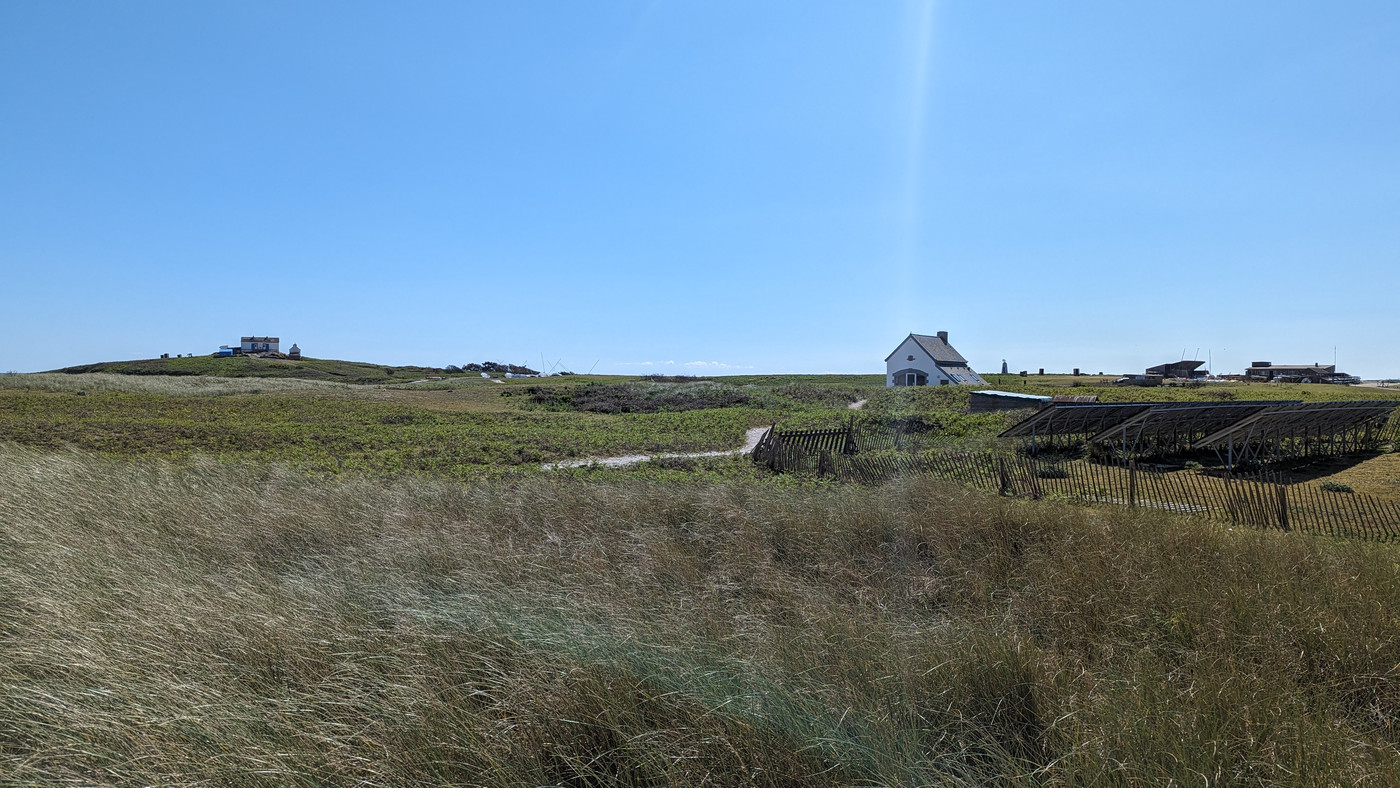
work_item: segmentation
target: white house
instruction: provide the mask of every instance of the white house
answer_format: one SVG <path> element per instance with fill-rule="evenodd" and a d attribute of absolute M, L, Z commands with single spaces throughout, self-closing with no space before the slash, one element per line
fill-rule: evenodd
<path fill-rule="evenodd" d="M 966 359 L 948 344 L 948 332 L 939 330 L 936 336 L 910 334 L 887 358 L 887 387 L 961 384 L 974 385 L 986 385 L 986 381 L 970 368 Z"/>
<path fill-rule="evenodd" d="M 278 337 L 269 337 L 245 336 L 241 338 L 241 352 L 245 353 L 266 352 L 279 352 L 280 340 Z"/>

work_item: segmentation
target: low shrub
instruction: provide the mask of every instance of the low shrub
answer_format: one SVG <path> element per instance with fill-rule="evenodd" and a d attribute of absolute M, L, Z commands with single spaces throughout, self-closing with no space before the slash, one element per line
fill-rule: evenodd
<path fill-rule="evenodd" d="M 664 457 L 655 457 L 648 461 L 653 468 L 672 470 L 689 471 L 693 470 L 698 467 L 700 461 L 695 458 L 676 456 Z"/>
<path fill-rule="evenodd" d="M 525 389 L 530 403 L 548 409 L 614 414 L 623 413 L 644 413 L 679 412 L 736 406 L 748 403 L 751 398 L 748 393 L 732 387 L 710 383 L 666 384 L 640 382 L 636 383 L 591 383 L 580 386 L 535 386 Z"/>
<path fill-rule="evenodd" d="M 865 397 L 865 393 L 856 387 L 823 385 L 806 382 L 795 382 L 771 389 L 774 394 L 806 404 L 833 407 L 844 407 Z"/>
<path fill-rule="evenodd" d="M 644 381 L 656 383 L 682 383 L 713 382 L 712 380 L 695 376 L 679 375 L 671 375 L 653 374 L 651 375 L 646 375 L 641 378 Z"/>
<path fill-rule="evenodd" d="M 1321 490 L 1338 493 L 1353 493 L 1354 489 L 1350 485 L 1340 482 L 1328 480 L 1322 483 Z"/>

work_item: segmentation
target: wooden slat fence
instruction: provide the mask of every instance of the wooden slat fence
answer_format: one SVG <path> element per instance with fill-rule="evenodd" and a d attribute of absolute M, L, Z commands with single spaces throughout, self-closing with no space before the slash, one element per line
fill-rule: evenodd
<path fill-rule="evenodd" d="M 870 441 L 852 425 L 835 430 L 787 431 L 771 428 L 754 451 L 753 459 L 779 472 L 809 472 L 857 483 L 877 484 L 902 476 L 927 476 L 995 493 L 1036 499 L 1057 498 L 1156 509 L 1239 525 L 1384 541 L 1400 541 L 1400 505 L 1363 494 L 1328 491 L 1316 482 L 1287 484 L 1274 474 L 1214 475 L 1193 471 L 1165 473 L 1130 464 L 1119 466 L 1080 461 L 1055 462 L 1002 452 L 889 451 L 884 442 Z M 897 446 L 892 434 L 886 442 Z"/>
<path fill-rule="evenodd" d="M 777 472 L 789 472 L 816 471 L 823 475 L 835 472 L 834 455 L 854 455 L 858 450 L 852 423 L 846 427 L 826 430 L 780 430 L 775 423 L 760 439 L 751 456 L 756 463 L 764 464 Z"/>

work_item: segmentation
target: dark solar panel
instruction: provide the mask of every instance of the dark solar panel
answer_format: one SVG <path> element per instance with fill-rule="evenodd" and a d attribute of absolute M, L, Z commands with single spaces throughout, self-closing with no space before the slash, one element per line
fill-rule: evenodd
<path fill-rule="evenodd" d="M 1226 442 L 1313 435 L 1332 435 L 1363 427 L 1369 422 L 1383 424 L 1400 405 L 1400 401 L 1374 401 L 1363 401 L 1298 403 L 1254 414 L 1250 417 L 1222 427 L 1195 443 L 1200 447 L 1216 446 Z"/>
<path fill-rule="evenodd" d="M 1001 433 L 1000 437 L 1022 437 L 1095 434 L 1149 410 L 1157 403 L 1053 403 L 1041 409 L 1024 420 Z"/>
<path fill-rule="evenodd" d="M 1178 402 L 1156 403 L 1147 411 L 1091 437 L 1090 442 L 1109 440 L 1130 433 L 1135 436 L 1167 435 L 1183 437 L 1207 434 L 1221 429 L 1259 412 L 1288 406 L 1295 403 L 1288 401 L 1241 401 L 1237 402 Z"/>
<path fill-rule="evenodd" d="M 1197 431 L 1204 429 L 1219 429 L 1260 409 L 1295 404 L 1299 401 L 1271 401 L 1214 402 L 1152 402 L 1083 404 L 1073 403 L 1053 403 L 1002 433 L 1000 437 L 1019 437 L 1081 435 L 1097 436 L 1131 422 L 1144 424 L 1146 429 L 1184 429 L 1190 425 Z"/>
<path fill-rule="evenodd" d="M 1262 462 L 1293 457 L 1338 454 L 1374 448 L 1400 420 L 1396 413 L 1400 401 L 1367 400 L 1336 402 L 1266 401 L 1247 401 L 1098 403 L 1094 404 L 1051 403 L 1000 435 L 1009 438 L 1030 438 L 1033 446 L 1042 438 L 1053 448 L 1057 438 L 1100 444 L 1121 460 L 1212 448 L 1228 467 L 1250 462 Z"/>

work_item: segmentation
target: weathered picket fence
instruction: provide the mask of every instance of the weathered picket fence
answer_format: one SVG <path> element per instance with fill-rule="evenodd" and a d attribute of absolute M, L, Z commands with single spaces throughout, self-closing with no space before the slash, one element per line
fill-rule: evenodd
<path fill-rule="evenodd" d="M 1287 483 L 1274 474 L 1218 474 L 1195 470 L 1164 472 L 1131 464 L 1109 465 L 1079 461 L 1053 461 L 1004 452 L 910 451 L 869 450 L 852 424 L 843 429 L 806 431 L 770 429 L 753 453 L 754 460 L 778 472 L 806 472 L 856 483 L 877 484 L 902 476 L 927 476 L 1003 495 L 1036 499 L 1057 498 L 1162 510 L 1241 525 L 1383 541 L 1400 541 L 1400 505 L 1365 494 L 1327 490 L 1318 482 Z"/>

